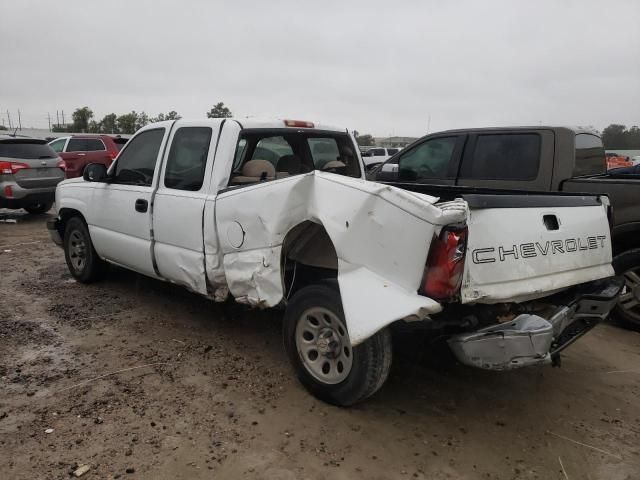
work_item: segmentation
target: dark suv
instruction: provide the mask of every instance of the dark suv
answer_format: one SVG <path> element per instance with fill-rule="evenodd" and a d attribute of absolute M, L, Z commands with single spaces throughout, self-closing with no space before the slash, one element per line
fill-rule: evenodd
<path fill-rule="evenodd" d="M 0 207 L 14 209 L 22 208 L 33 214 L 43 213 L 49 210 L 55 201 L 55 192 L 56 186 L 64 177 L 64 162 L 44 140 L 16 136 L 0 135 Z"/>
<path fill-rule="evenodd" d="M 103 135 L 75 135 L 73 136 L 63 137 L 53 140 L 49 144 L 62 158 L 66 164 L 66 178 L 81 177 L 87 164 L 96 163 L 101 163 L 108 167 L 116 157 L 119 151 L 127 141 L 126 138 Z"/>

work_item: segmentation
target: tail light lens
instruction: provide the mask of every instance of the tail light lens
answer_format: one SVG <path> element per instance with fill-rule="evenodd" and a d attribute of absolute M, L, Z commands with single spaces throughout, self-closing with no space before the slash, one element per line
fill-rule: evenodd
<path fill-rule="evenodd" d="M 12 186 L 8 185 L 9 186 L 5 186 L 4 191 L 4 196 L 7 198 L 13 198 L 13 195 Z"/>
<path fill-rule="evenodd" d="M 112 151 L 108 154 L 110 158 L 113 162 L 117 156 L 118 154 L 117 150 L 116 152 Z"/>
<path fill-rule="evenodd" d="M 30 168 L 30 166 L 26 164 L 18 162 L 12 162 L 0 161 L 0 174 L 15 174 L 20 170 Z"/>
<path fill-rule="evenodd" d="M 466 227 L 460 228 L 444 227 L 439 237 L 434 237 L 427 260 L 421 294 L 440 301 L 453 298 L 458 294 L 463 278 L 465 255 L 468 231 Z"/>
<path fill-rule="evenodd" d="M 61 159 L 56 163 L 56 167 L 61 169 L 64 171 L 66 171 L 66 164 L 64 160 L 62 159 Z"/>

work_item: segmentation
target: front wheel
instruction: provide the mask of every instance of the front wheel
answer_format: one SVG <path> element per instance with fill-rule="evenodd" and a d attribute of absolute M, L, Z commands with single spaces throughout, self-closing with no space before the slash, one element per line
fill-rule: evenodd
<path fill-rule="evenodd" d="M 77 280 L 83 283 L 90 283 L 97 280 L 103 275 L 106 270 L 106 262 L 99 258 L 93 246 L 87 226 L 81 218 L 77 217 L 72 217 L 66 224 L 64 234 L 64 241 L 63 245 L 64 249 L 66 262 L 70 272 Z"/>
<path fill-rule="evenodd" d="M 385 328 L 357 346 L 352 347 L 347 330 L 337 282 L 333 281 L 326 283 L 304 287 L 295 294 L 286 309 L 284 324 L 284 342 L 290 360 L 302 384 L 315 396 L 329 403 L 342 406 L 349 406 L 364 400 L 375 393 L 386 381 L 392 361 L 392 347 L 390 331 Z"/>
<path fill-rule="evenodd" d="M 25 210 L 30 214 L 41 214 L 45 213 L 50 210 L 53 204 L 52 202 L 47 202 L 49 203 L 43 203 L 35 204 L 24 207 L 24 211 Z"/>
<path fill-rule="evenodd" d="M 613 317 L 630 327 L 636 329 L 640 329 L 640 249 L 633 249 L 624 252 L 616 256 L 613 260 L 613 264 L 616 274 L 624 276 L 625 285 L 619 297 L 618 302 L 612 313 Z"/>

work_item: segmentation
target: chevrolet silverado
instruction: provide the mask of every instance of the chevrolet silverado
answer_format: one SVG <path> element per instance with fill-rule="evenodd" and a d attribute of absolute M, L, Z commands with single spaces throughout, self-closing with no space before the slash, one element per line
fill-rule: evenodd
<path fill-rule="evenodd" d="M 109 263 L 182 286 L 217 301 L 234 300 L 256 307 L 285 307 L 283 334 L 287 352 L 300 381 L 316 396 L 337 405 L 350 405 L 368 398 L 385 383 L 392 360 L 391 325 L 401 321 L 450 326 L 449 346 L 462 363 L 482 368 L 500 370 L 551 362 L 565 348 L 610 313 L 623 282 L 613 275 L 607 198 L 603 196 L 555 195 L 527 196 L 473 195 L 448 201 L 365 180 L 362 160 L 350 131 L 306 121 L 211 119 L 199 121 L 166 121 L 142 127 L 125 146 L 109 169 L 100 164 L 88 165 L 82 178 L 64 180 L 56 190 L 57 217 L 47 223 L 52 239 L 63 248 L 69 270 L 80 283 L 98 280 Z"/>

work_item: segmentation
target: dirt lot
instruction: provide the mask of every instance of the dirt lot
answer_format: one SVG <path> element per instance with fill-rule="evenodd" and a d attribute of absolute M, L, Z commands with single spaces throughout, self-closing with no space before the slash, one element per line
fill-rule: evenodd
<path fill-rule="evenodd" d="M 483 372 L 457 365 L 437 347 L 406 350 L 394 365 L 390 380 L 380 393 L 365 404 L 352 409 L 333 408 L 314 399 L 293 378 L 282 347 L 280 334 L 281 312 L 252 312 L 234 304 L 218 305 L 175 287 L 115 268 L 104 282 L 88 286 L 77 283 L 68 274 L 61 249 L 49 242 L 44 223 L 47 217 L 12 216 L 18 223 L 0 223 L 0 479 L 66 479 L 79 464 L 91 466 L 83 478 L 225 479 L 238 478 L 291 479 L 403 478 L 434 479 L 640 479 L 640 334 L 611 325 L 601 325 L 567 351 L 561 369 L 543 368 L 504 373 Z"/>

